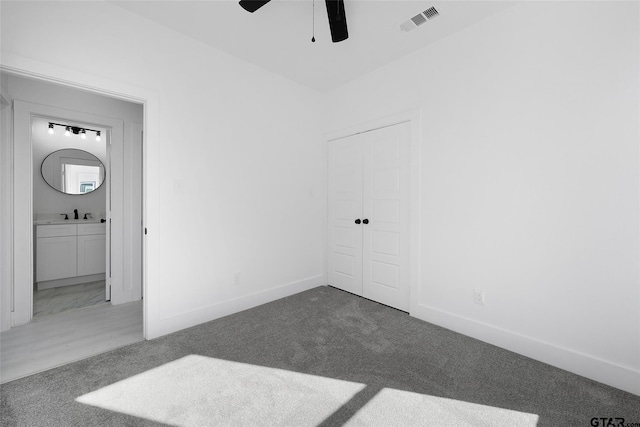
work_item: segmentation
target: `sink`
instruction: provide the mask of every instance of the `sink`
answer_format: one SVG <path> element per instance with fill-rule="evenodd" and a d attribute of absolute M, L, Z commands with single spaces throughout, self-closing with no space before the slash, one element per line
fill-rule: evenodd
<path fill-rule="evenodd" d="M 99 223 L 100 219 L 91 218 L 86 220 L 82 219 L 74 220 L 76 219 L 63 220 L 65 219 L 45 220 L 35 220 L 34 223 L 36 225 L 50 225 L 73 224 L 80 224 L 95 223 Z"/>

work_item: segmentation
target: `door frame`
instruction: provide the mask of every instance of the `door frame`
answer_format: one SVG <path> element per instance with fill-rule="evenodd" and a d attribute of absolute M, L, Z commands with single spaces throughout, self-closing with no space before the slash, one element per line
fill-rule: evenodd
<path fill-rule="evenodd" d="M 55 121 L 86 124 L 107 129 L 109 135 L 105 139 L 107 156 L 105 168 L 108 172 L 105 177 L 107 222 L 113 217 L 123 218 L 122 206 L 113 206 L 110 195 L 113 181 L 112 147 L 117 146 L 122 149 L 124 138 L 124 124 L 122 120 L 46 105 L 15 99 L 13 110 L 13 193 L 13 228 L 14 232 L 13 259 L 14 264 L 13 295 L 13 310 L 11 318 L 11 327 L 19 326 L 31 322 L 33 315 L 34 252 L 33 199 L 33 145 L 31 132 L 33 117 L 42 117 Z M 112 241 L 115 237 L 112 229 L 107 224 L 107 238 Z M 24 242 L 17 240 L 17 236 L 29 236 Z M 111 278 L 107 272 L 106 280 L 107 286 L 111 285 Z M 122 270 L 123 266 L 115 267 L 116 272 Z M 121 238 L 116 245 L 122 245 Z M 109 244 L 109 253 L 112 249 Z"/>
<path fill-rule="evenodd" d="M 3 52 L 2 62 L 0 70 L 6 73 L 69 87 L 92 93 L 143 105 L 143 144 L 142 164 L 143 170 L 142 183 L 143 227 L 145 231 L 142 242 L 142 291 L 144 295 L 143 306 L 143 335 L 145 339 L 151 339 L 161 335 L 153 321 L 159 319 L 160 307 L 157 297 L 159 290 L 156 285 L 150 287 L 150 283 L 156 284 L 160 283 L 160 255 L 159 244 L 160 238 L 159 215 L 160 185 L 159 154 L 160 112 L 160 95 L 155 91 L 79 71 L 61 67 L 24 57 L 13 53 Z M 16 271 L 12 248 L 10 253 L 2 258 L 9 270 L 5 277 L 9 277 L 12 282 L 8 284 L 12 289 Z M 7 203 L 10 217 L 13 213 L 13 185 L 10 185 L 10 194 L 2 198 L 3 203 Z M 15 244 L 15 235 L 13 231 L 15 217 L 9 218 L 9 230 L 4 230 L 5 235 L 9 234 Z M 9 301 L 1 301 L 3 311 L 7 309 L 13 311 L 13 294 Z M 147 228 L 154 232 L 147 235 Z"/>
<path fill-rule="evenodd" d="M 416 311 L 420 301 L 420 252 L 421 174 L 420 150 L 422 137 L 422 109 L 412 109 L 406 111 L 374 119 L 348 126 L 348 127 L 326 133 L 324 137 L 325 152 L 329 142 L 386 127 L 408 122 L 410 127 L 410 188 L 409 229 L 410 249 L 409 262 L 410 266 L 409 303 L 409 314 L 413 315 Z M 325 208 L 324 241 L 324 261 L 325 283 L 327 283 L 328 265 L 328 208 Z M 325 169 L 328 174 L 328 154 L 326 157 Z M 327 190 L 327 200 L 325 206 L 329 203 Z"/>

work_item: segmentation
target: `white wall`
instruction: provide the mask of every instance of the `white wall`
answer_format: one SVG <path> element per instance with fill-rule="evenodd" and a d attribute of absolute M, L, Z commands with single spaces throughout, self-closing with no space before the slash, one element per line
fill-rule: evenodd
<path fill-rule="evenodd" d="M 2 61 L 25 64 L 28 69 L 69 81 L 79 74 L 87 85 L 107 90 L 126 85 L 159 95 L 150 108 L 148 140 L 148 169 L 159 170 L 159 182 L 149 182 L 147 221 L 150 226 L 146 244 L 151 257 L 147 293 L 147 337 L 151 338 L 322 283 L 323 272 L 324 150 L 318 136 L 319 94 L 105 3 L 62 3 L 2 2 Z M 60 45 L 69 52 L 83 52 L 77 56 L 59 54 Z"/>
<path fill-rule="evenodd" d="M 604 382 L 640 394 L 639 177 L 639 60 L 638 2 L 525 2 L 331 92 L 327 101 L 328 131 L 413 108 L 422 108 L 421 167 L 421 278 L 412 313 L 416 316 Z M 472 303 L 473 289 L 485 290 L 486 306 Z"/>

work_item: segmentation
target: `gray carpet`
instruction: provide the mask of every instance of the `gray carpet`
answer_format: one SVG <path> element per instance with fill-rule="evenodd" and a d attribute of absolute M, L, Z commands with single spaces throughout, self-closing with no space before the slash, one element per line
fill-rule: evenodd
<path fill-rule="evenodd" d="M 0 386 L 2 426 L 52 426 L 241 425 L 494 425 L 589 426 L 591 418 L 624 418 L 626 423 L 640 423 L 640 397 L 604 385 L 413 318 L 404 313 L 329 287 L 321 287 L 150 341 L 142 342 Z"/>

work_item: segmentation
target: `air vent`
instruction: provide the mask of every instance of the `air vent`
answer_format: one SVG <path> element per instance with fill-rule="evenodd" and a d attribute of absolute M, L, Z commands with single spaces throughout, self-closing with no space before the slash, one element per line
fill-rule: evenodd
<path fill-rule="evenodd" d="M 400 29 L 405 32 L 408 32 L 419 26 L 423 24 L 427 21 L 439 16 L 439 12 L 433 7 L 431 7 L 419 14 L 400 24 Z"/>
<path fill-rule="evenodd" d="M 423 12 L 427 19 L 432 19 L 439 15 L 439 12 L 434 8 L 436 7 L 431 7 Z"/>
<path fill-rule="evenodd" d="M 421 25 L 422 24 L 428 20 L 421 14 L 419 14 L 411 18 L 411 21 L 417 26 Z"/>

